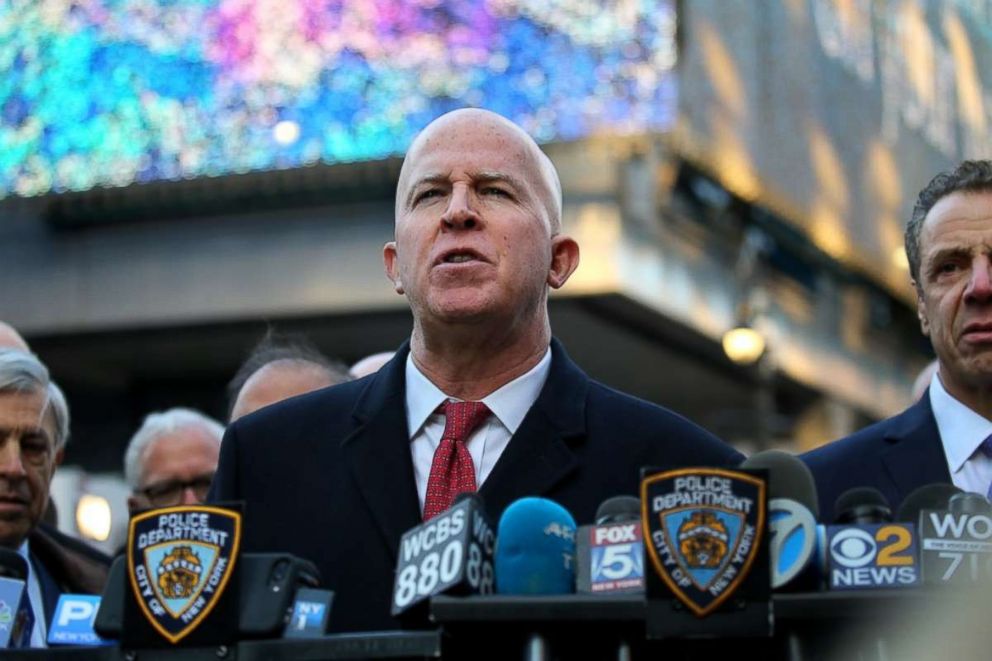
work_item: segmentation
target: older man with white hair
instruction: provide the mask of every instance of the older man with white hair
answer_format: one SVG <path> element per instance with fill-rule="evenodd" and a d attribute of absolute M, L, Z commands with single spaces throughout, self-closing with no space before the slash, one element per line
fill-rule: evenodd
<path fill-rule="evenodd" d="M 31 640 L 31 647 L 44 647 L 47 629 L 61 593 L 100 593 L 106 580 L 109 558 L 80 542 L 70 538 L 41 522 L 54 472 L 62 461 L 69 430 L 69 413 L 65 398 L 59 388 L 50 380 L 47 368 L 32 354 L 14 349 L 0 349 L 0 546 L 19 552 L 28 563 L 28 594 L 35 622 Z"/>
<path fill-rule="evenodd" d="M 197 411 L 186 408 L 173 408 L 166 411 L 149 414 L 131 440 L 125 453 L 125 477 L 132 491 L 127 503 L 131 512 L 149 508 L 202 503 L 205 497 L 217 466 L 221 440 L 224 429 L 219 422 Z"/>

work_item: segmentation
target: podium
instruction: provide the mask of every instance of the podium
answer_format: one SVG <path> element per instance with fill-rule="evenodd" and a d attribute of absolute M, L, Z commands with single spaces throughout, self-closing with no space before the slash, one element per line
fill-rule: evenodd
<path fill-rule="evenodd" d="M 906 612 L 923 612 L 939 592 L 893 590 L 868 592 L 783 594 L 773 596 L 774 632 L 770 638 L 725 638 L 718 635 L 691 639 L 646 640 L 644 595 L 591 596 L 585 595 L 519 597 L 515 596 L 433 597 L 430 603 L 431 618 L 438 626 L 437 630 L 381 632 L 330 635 L 312 639 L 277 639 L 244 641 L 228 647 L 181 647 L 129 650 L 114 646 L 94 648 L 59 648 L 4 652 L 3 659 L 34 661 L 45 659 L 72 661 L 263 661 L 341 659 L 510 659 L 533 658 L 593 660 L 676 659 L 718 658 L 723 654 L 793 661 L 811 661 L 837 658 L 838 652 L 854 650 L 865 660 L 885 658 L 887 622 L 906 618 Z M 534 649 L 535 636 L 543 642 L 543 649 Z"/>
<path fill-rule="evenodd" d="M 738 658 L 743 654 L 760 658 L 805 661 L 836 658 L 842 650 L 856 650 L 863 659 L 886 658 L 887 637 L 878 633 L 887 630 L 891 620 L 908 612 L 925 610 L 930 591 L 884 590 L 870 592 L 777 594 L 772 597 L 773 635 L 769 638 L 726 638 L 719 635 L 686 639 L 647 640 L 645 634 L 645 601 L 643 595 L 594 596 L 590 595 L 543 596 L 434 597 L 431 601 L 431 618 L 445 633 L 444 658 L 472 658 L 470 641 L 492 641 L 504 658 L 618 659 L 655 659 Z M 535 634 L 542 639 L 543 650 L 533 649 Z"/>
<path fill-rule="evenodd" d="M 4 660 L 41 661 L 51 659 L 56 661 L 312 661 L 343 659 L 431 659 L 442 658 L 441 631 L 398 631 L 329 635 L 321 638 L 291 640 L 281 639 L 244 641 L 232 646 L 159 648 L 136 650 L 126 650 L 116 646 L 80 648 L 72 647 L 2 652 Z"/>

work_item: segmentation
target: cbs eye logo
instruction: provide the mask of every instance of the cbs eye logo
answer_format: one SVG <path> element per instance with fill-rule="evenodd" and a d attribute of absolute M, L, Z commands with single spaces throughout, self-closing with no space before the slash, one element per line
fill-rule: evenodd
<path fill-rule="evenodd" d="M 912 534 L 906 527 L 897 525 L 883 525 L 873 534 L 867 530 L 856 528 L 847 528 L 838 532 L 830 542 L 830 553 L 836 563 L 847 568 L 858 568 L 867 566 L 873 563 L 877 566 L 904 566 L 913 564 L 912 554 L 903 554 L 912 545 Z"/>

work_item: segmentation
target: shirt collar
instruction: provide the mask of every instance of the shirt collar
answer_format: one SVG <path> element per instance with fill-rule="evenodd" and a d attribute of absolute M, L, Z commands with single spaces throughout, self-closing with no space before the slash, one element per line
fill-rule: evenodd
<path fill-rule="evenodd" d="M 27 538 L 25 539 L 16 552 L 25 560 L 29 567 L 31 566 L 29 552 L 30 554 L 29 546 L 29 542 Z"/>
<path fill-rule="evenodd" d="M 938 374 L 935 373 L 931 380 L 929 391 L 930 401 L 951 473 L 957 473 L 976 451 L 984 440 L 992 434 L 992 422 L 977 413 L 951 396 L 943 386 Z"/>
<path fill-rule="evenodd" d="M 537 399 L 550 371 L 551 352 L 550 346 L 540 361 L 531 370 L 502 386 L 481 400 L 501 423 L 513 434 L 521 424 L 528 411 Z M 409 437 L 413 439 L 428 419 L 441 404 L 449 399 L 458 399 L 445 394 L 418 369 L 412 358 L 412 354 L 407 355 L 405 371 L 407 419 Z"/>

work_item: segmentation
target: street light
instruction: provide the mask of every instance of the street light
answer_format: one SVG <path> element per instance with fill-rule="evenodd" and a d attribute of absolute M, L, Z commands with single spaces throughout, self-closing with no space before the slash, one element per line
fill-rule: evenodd
<path fill-rule="evenodd" d="M 736 327 L 725 332 L 722 339 L 722 344 L 725 354 L 734 362 L 740 365 L 751 365 L 760 359 L 766 348 L 765 339 L 761 333 L 746 323 L 741 323 Z"/>

